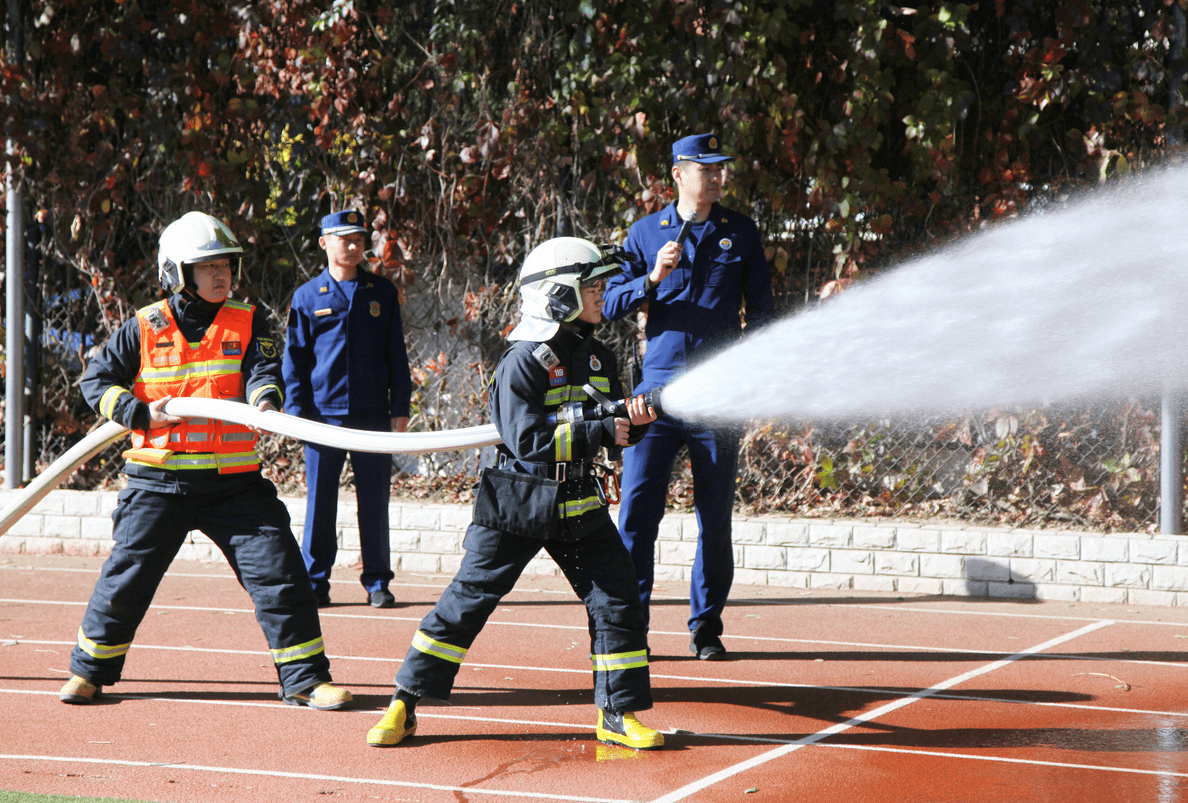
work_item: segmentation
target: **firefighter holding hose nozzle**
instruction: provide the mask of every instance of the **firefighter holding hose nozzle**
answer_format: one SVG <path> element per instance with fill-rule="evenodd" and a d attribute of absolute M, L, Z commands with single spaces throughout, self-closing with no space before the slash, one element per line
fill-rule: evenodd
<path fill-rule="evenodd" d="M 485 469 L 476 488 L 472 522 L 464 537 L 465 556 L 456 576 L 416 632 L 395 681 L 396 689 L 384 717 L 367 733 L 370 746 L 391 747 L 416 734 L 416 704 L 423 698 L 448 699 L 461 665 L 488 617 L 542 547 L 554 560 L 588 609 L 597 739 L 639 750 L 663 747 L 664 735 L 640 722 L 635 713 L 652 707 L 645 617 L 629 555 L 607 510 L 611 489 L 594 466 L 604 448 L 613 453 L 638 440 L 655 416 L 639 396 L 608 413 L 586 402 L 591 389 L 604 399 L 623 397 L 613 352 L 592 336 L 601 319 L 604 278 L 621 270 L 616 251 L 608 252 L 581 238 L 561 237 L 544 242 L 528 254 L 520 273 L 522 320 L 507 337 L 511 344 L 499 360 L 490 389 L 491 418 L 503 440 L 497 466 Z"/>

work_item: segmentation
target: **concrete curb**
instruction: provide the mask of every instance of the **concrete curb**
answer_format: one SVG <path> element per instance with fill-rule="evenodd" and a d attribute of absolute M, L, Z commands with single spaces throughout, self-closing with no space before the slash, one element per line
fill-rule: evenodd
<path fill-rule="evenodd" d="M 1188 537 L 1057 530 L 1031 530 L 940 524 L 766 516 L 736 518 L 733 526 L 735 582 L 740 584 L 822 589 L 845 589 L 952 596 L 1078 601 L 1156 606 L 1188 606 Z M 52 492 L 0 539 L 0 555 L 41 554 L 104 555 L 110 551 L 111 514 L 116 505 L 117 491 L 58 491 Z M 462 559 L 462 536 L 470 520 L 470 507 L 393 499 L 390 505 L 392 568 L 410 572 L 453 573 Z M 662 522 L 657 548 L 657 580 L 688 581 L 696 546 L 697 526 L 694 515 L 669 513 Z M 339 501 L 339 566 L 353 566 L 360 558 L 354 498 L 346 495 Z M 193 531 L 179 555 L 181 559 L 224 562 L 223 556 L 202 533 Z M 291 513 L 295 535 L 301 537 L 305 498 L 282 498 Z M 557 575 L 561 572 L 543 552 L 527 567 L 529 573 Z M 0 491 L 0 505 L 6 504 L 18 491 Z"/>

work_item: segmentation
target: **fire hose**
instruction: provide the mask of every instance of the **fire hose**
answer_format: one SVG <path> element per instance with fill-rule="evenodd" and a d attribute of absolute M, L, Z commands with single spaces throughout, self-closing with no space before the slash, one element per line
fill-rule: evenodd
<path fill-rule="evenodd" d="M 178 416 L 216 418 L 297 439 L 351 451 L 382 453 L 419 454 L 482 447 L 502 443 L 495 425 L 490 424 L 466 428 L 428 432 L 400 433 L 364 431 L 324 424 L 274 411 L 261 411 L 249 405 L 230 401 L 200 398 L 175 398 L 164 405 L 165 413 Z M 126 435 L 130 430 L 110 420 L 93 431 L 54 461 L 0 511 L 0 536 L 5 533 L 79 466 Z M 610 416 L 626 416 L 625 401 L 611 402 L 587 384 L 584 389 L 596 405 L 583 415 L 586 419 Z M 658 387 L 644 397 L 661 414 Z M 581 418 L 582 403 L 574 403 L 567 414 Z"/>
<path fill-rule="evenodd" d="M 231 401 L 195 398 L 175 398 L 166 403 L 164 411 L 170 415 L 215 418 L 302 440 L 352 451 L 415 454 L 483 447 L 500 443 L 501 439 L 493 424 L 452 430 L 409 433 L 371 432 L 340 427 L 299 418 L 275 411 L 260 411 L 249 405 Z M 0 536 L 7 531 L 77 468 L 98 453 L 128 434 L 129 430 L 110 420 L 90 433 L 52 463 L 14 497 L 0 512 Z"/>

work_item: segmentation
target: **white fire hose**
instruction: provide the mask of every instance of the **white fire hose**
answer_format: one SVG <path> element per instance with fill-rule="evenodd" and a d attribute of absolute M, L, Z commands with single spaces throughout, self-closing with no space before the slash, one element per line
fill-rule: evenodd
<path fill-rule="evenodd" d="M 459 429 L 428 432 L 400 433 L 363 431 L 314 422 L 274 411 L 262 412 L 249 405 L 237 402 L 195 398 L 177 398 L 165 403 L 165 412 L 179 416 L 215 418 L 302 440 L 347 450 L 380 453 L 419 454 L 481 447 L 501 443 L 501 438 L 493 424 Z M 90 433 L 47 467 L 0 511 L 0 536 L 4 533 L 77 468 L 99 452 L 126 435 L 129 430 L 114 422 L 109 421 Z"/>

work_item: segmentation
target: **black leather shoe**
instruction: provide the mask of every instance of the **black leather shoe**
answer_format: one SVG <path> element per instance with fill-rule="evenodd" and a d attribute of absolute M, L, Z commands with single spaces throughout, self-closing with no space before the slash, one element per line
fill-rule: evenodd
<path fill-rule="evenodd" d="M 315 592 L 318 608 L 325 608 L 331 606 L 331 600 L 328 592 L 321 593 Z"/>
<path fill-rule="evenodd" d="M 378 608 L 393 608 L 397 605 L 394 596 L 386 589 L 381 589 L 370 593 L 369 600 L 371 607 Z"/>
<path fill-rule="evenodd" d="M 726 656 L 726 650 L 720 639 L 720 626 L 714 627 L 708 623 L 697 625 L 691 632 L 690 651 L 701 660 L 723 660 Z"/>

